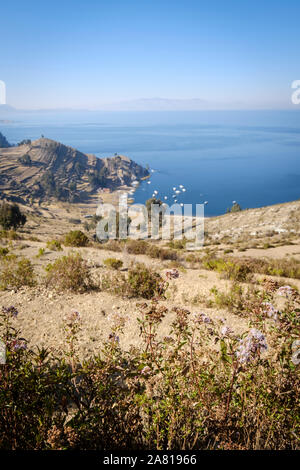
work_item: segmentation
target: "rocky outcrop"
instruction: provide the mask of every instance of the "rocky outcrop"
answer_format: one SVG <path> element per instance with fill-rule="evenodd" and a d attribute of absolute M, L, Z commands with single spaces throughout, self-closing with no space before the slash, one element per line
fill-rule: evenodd
<path fill-rule="evenodd" d="M 119 155 L 109 158 L 100 159 L 93 155 L 89 155 L 50 139 L 42 138 L 33 142 L 29 141 L 16 147 L 0 148 L 0 190 L 2 197 L 11 198 L 20 198 L 25 201 L 30 199 L 47 200 L 51 198 L 73 202 L 83 201 L 96 192 L 101 188 L 109 188 L 114 189 L 123 185 L 129 185 L 135 180 L 148 176 L 148 171 L 127 157 Z"/>
<path fill-rule="evenodd" d="M 0 148 L 6 148 L 10 147 L 10 145 L 4 135 L 0 132 Z"/>

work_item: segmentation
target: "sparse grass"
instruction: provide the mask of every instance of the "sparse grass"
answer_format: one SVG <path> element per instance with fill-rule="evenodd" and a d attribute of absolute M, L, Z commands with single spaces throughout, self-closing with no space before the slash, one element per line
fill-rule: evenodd
<path fill-rule="evenodd" d="M 45 248 L 41 248 L 43 247 L 39 248 L 38 253 L 36 256 L 38 258 L 42 257 L 45 253 Z"/>
<path fill-rule="evenodd" d="M 16 240 L 22 240 L 23 237 L 15 231 L 13 230 L 0 230 L 0 241 L 1 239 Z"/>

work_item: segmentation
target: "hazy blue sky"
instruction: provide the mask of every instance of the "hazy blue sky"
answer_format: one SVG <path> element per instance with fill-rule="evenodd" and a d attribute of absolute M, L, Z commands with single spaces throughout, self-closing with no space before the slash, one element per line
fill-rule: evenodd
<path fill-rule="evenodd" d="M 286 108 L 291 107 L 291 82 L 300 78 L 299 46 L 300 42 L 300 0 L 181 0 L 84 0 L 18 1 L 1 1 L 0 20 L 0 79 L 7 83 L 7 103 L 20 108 L 56 107 L 99 108 L 105 103 L 160 97 L 168 99 L 190 100 L 195 98 L 205 100 L 208 107 L 249 108 L 263 107 Z M 173 106 L 185 106 L 184 102 Z"/>

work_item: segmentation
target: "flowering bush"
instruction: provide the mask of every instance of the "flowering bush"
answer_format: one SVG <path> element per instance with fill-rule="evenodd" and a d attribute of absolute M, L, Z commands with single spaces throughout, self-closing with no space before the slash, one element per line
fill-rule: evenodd
<path fill-rule="evenodd" d="M 300 415 L 299 411 L 300 397 L 299 357 L 300 351 L 299 328 L 299 296 L 288 298 L 285 306 L 275 319 L 263 311 L 274 311 L 272 294 L 267 302 L 262 297 L 260 308 L 252 312 L 249 328 L 240 335 L 223 320 L 219 320 L 203 312 L 193 313 L 177 305 L 171 312 L 160 298 L 153 298 L 137 305 L 139 311 L 138 322 L 142 342 L 140 346 L 125 350 L 120 347 L 126 319 L 119 314 L 99 354 L 81 362 L 78 352 L 78 339 L 82 326 L 80 313 L 74 309 L 64 318 L 65 350 L 59 355 L 47 349 L 31 349 L 14 324 L 19 311 L 13 306 L 4 307 L 0 314 L 0 337 L 7 349 L 6 364 L 0 366 L 0 449 L 7 449 L 159 449 L 167 450 L 182 449 L 299 449 Z M 173 317 L 166 337 L 160 334 L 160 323 L 168 316 Z M 274 297 L 282 292 L 277 289 L 272 292 Z M 173 271 L 171 279 L 178 277 Z"/>

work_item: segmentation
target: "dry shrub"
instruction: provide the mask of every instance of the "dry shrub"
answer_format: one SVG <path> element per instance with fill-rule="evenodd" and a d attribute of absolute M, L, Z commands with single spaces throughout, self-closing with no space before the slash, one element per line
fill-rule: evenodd
<path fill-rule="evenodd" d="M 89 242 L 88 238 L 83 232 L 79 230 L 74 230 L 76 231 L 71 231 L 66 234 L 64 239 L 64 243 L 66 246 L 79 247 L 83 247 L 88 246 Z"/>
<path fill-rule="evenodd" d="M 1 268 L 0 277 L 0 288 L 4 290 L 7 289 L 17 289 L 23 286 L 33 286 L 35 283 L 35 276 L 33 267 L 29 259 L 23 257 L 19 259 L 14 255 L 2 256 L 0 264 Z"/>
<path fill-rule="evenodd" d="M 47 273 L 45 281 L 46 281 L 46 285 L 62 291 L 65 290 L 70 290 L 76 292 L 81 292 L 89 290 L 95 287 L 91 279 L 90 271 L 86 262 L 79 253 L 73 253 L 59 258 L 52 264 L 48 264 L 46 268 Z"/>
<path fill-rule="evenodd" d="M 128 287 L 129 293 L 133 296 L 142 297 L 148 299 L 150 299 L 156 296 L 160 296 L 164 294 L 167 286 L 165 284 L 163 279 L 160 274 L 147 267 L 143 264 L 136 264 L 133 268 L 129 269 L 128 276 Z"/>
<path fill-rule="evenodd" d="M 160 274 L 140 263 L 137 263 L 128 270 L 128 275 L 120 273 L 118 276 L 103 276 L 101 282 L 101 288 L 104 290 L 108 290 L 118 295 L 122 295 L 130 298 L 133 297 L 141 297 L 147 299 L 151 299 L 155 297 L 163 297 L 169 284 L 162 278 Z"/>
<path fill-rule="evenodd" d="M 148 243 L 142 240 L 128 240 L 126 243 L 126 248 L 128 253 L 131 254 L 135 254 L 137 255 L 142 254 L 146 254 L 148 249 Z"/>

